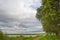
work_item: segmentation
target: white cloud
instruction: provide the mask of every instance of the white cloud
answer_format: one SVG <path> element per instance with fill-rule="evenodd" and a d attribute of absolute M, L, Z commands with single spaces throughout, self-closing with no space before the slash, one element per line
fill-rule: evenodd
<path fill-rule="evenodd" d="M 9 16 L 13 17 L 14 18 L 20 19 L 21 18 L 31 17 L 32 14 L 33 16 L 36 12 L 36 10 L 32 10 L 32 8 L 30 6 L 34 4 L 32 0 L 7 0 L 3 1 L 5 0 L 0 0 L 1 2 L 0 3 L 2 6 L 0 8 L 1 9 L 5 10 Z"/>
<path fill-rule="evenodd" d="M 28 28 L 30 28 L 30 25 L 29 24 L 31 24 L 31 28 L 33 28 L 33 30 L 35 30 L 34 27 L 32 27 L 33 26 L 35 25 L 35 28 L 42 28 L 40 27 L 41 25 L 38 24 L 33 24 L 33 21 L 34 21 L 34 23 L 39 22 L 35 19 L 36 9 L 34 9 L 42 5 L 40 4 L 40 0 L 0 0 L 0 29 L 1 27 L 8 28 L 8 27 L 12 27 L 14 30 L 15 28 L 20 28 L 20 30 L 25 31 L 23 29 L 26 29 L 24 28 L 25 26 L 29 26 L 28 28 L 26 28 L 27 30 L 26 31 L 28 30 Z M 28 21 L 30 21 L 29 23 Z M 25 23 L 25 25 L 23 23 Z M 31 20 L 28 20 L 31 19 Z M 30 18 L 28 19 L 28 18 Z M 34 20 L 33 19 L 34 19 Z M 24 21 L 23 21 L 24 20 Z M 35 21 L 36 21 L 36 22 Z M 25 22 L 26 22 L 26 23 Z M 30 30 L 30 29 L 29 29 Z M 37 30 L 37 29 L 36 30 Z"/>

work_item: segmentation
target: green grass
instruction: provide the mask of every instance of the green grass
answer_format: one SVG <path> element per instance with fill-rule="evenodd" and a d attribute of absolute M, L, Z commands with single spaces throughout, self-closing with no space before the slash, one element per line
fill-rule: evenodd
<path fill-rule="evenodd" d="M 40 40 L 60 40 L 58 37 L 59 36 L 53 35 L 44 35 L 46 36 L 42 36 L 41 35 Z"/>
<path fill-rule="evenodd" d="M 8 35 L 5 35 L 1 33 L 0 38 L 0 40 L 60 40 L 60 37 L 56 36 L 58 35 L 52 35 L 42 34 L 38 35 L 35 37 L 29 36 L 31 37 L 23 37 L 22 35 L 18 37 L 19 36 L 15 37 L 8 37 Z"/>
<path fill-rule="evenodd" d="M 42 35 L 40 35 L 36 37 L 14 37 L 16 38 L 12 37 L 11 36 L 10 40 L 33 40 L 37 38 L 39 38 L 39 40 L 60 40 L 58 37 L 59 36 L 53 35 L 44 35 L 46 36 Z"/>

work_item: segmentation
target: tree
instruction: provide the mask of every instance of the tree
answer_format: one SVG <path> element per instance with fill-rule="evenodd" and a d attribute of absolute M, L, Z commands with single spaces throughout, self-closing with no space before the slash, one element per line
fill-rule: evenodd
<path fill-rule="evenodd" d="M 42 22 L 44 31 L 49 32 L 51 32 L 52 34 L 52 32 L 57 34 L 58 36 L 60 33 L 60 0 L 42 0 L 42 6 L 41 7 L 37 9 L 37 14 L 36 15 L 37 19 L 41 20 Z"/>
<path fill-rule="evenodd" d="M 9 37 L 8 36 L 3 34 L 3 31 L 2 33 L 0 29 L 0 40 L 9 40 Z"/>
<path fill-rule="evenodd" d="M 5 39 L 3 38 L 3 34 L 0 30 L 0 40 L 1 40 Z"/>

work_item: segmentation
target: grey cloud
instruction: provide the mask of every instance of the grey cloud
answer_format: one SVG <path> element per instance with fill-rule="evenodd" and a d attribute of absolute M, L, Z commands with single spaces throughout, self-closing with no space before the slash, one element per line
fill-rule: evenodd
<path fill-rule="evenodd" d="M 26 32 L 27 31 L 27 32 L 33 32 L 34 31 L 35 32 L 39 31 L 40 32 L 39 30 L 35 30 L 35 27 L 40 26 L 41 27 L 42 26 L 41 23 L 36 19 L 34 15 L 31 14 L 30 17 L 23 18 L 21 15 L 18 15 L 22 17 L 21 19 L 16 16 L 15 16 L 17 13 L 16 13 L 16 10 L 18 10 L 17 12 L 19 12 L 19 9 L 17 8 L 16 4 L 14 7 L 14 3 L 17 4 L 14 2 L 14 0 L 12 1 L 12 3 L 11 3 L 11 0 L 10 3 L 8 4 L 9 0 L 0 0 L 0 28 L 7 28 L 6 30 L 3 30 L 8 32 L 13 32 L 13 31 L 16 31 L 17 29 L 14 29 L 15 28 L 15 25 L 18 28 L 18 30 L 22 30 L 22 31 L 19 31 L 19 32 L 22 32 L 23 31 L 23 32 Z M 13 16 L 12 15 L 10 15 L 10 12 L 11 12 L 11 14 L 13 13 Z M 21 12 L 17 14 L 23 14 Z M 28 12 L 27 12 L 28 16 L 30 13 L 28 14 Z M 25 30 L 22 29 L 26 28 Z M 20 4 L 18 4 L 18 7 Z M 16 6 L 16 9 L 15 9 L 15 6 Z M 11 28 L 10 30 L 9 28 Z M 13 6 L 12 3 L 13 3 Z M 22 12 L 25 13 L 23 12 L 24 10 Z M 9 6 L 11 6 L 9 7 Z M 18 18 L 16 19 L 16 18 Z M 21 28 L 19 29 L 19 28 Z M 30 30 L 30 29 L 32 29 Z M 16 0 L 15 0 L 16 1 Z M 13 2 L 14 2 L 14 3 Z M 10 3 L 11 3 L 11 4 Z M 29 11 L 30 12 L 30 11 Z M 16 13 L 16 14 L 15 13 Z M 32 16 L 31 16 L 32 15 Z M 15 17 L 16 17 L 16 18 Z M 13 29 L 14 29 L 14 30 Z M 28 31 L 29 30 L 29 31 Z"/>
<path fill-rule="evenodd" d="M 0 9 L 0 26 L 5 27 L 9 27 L 13 25 L 13 23 L 15 20 L 11 18 L 7 15 L 5 11 Z"/>
<path fill-rule="evenodd" d="M 35 30 L 34 28 L 38 26 L 41 26 L 41 23 L 38 21 L 34 17 L 33 18 L 31 17 L 31 18 L 25 18 L 25 19 L 15 20 L 16 19 L 10 18 L 10 16 L 7 15 L 7 14 L 4 14 L 4 13 L 7 13 L 2 10 L 0 10 L 0 27 L 6 28 L 4 27 L 13 28 L 14 29 L 14 26 L 16 26 L 21 29 L 20 30 L 22 30 L 23 32 L 27 32 L 28 31 L 28 32 L 41 32 L 42 30 L 39 31 L 39 30 Z M 26 28 L 26 30 L 22 30 L 22 28 Z M 8 31 L 14 31 L 14 30 L 8 30 Z M 15 32 L 17 29 L 15 29 Z M 29 28 L 31 28 L 31 30 Z M 6 31 L 5 29 L 4 31 Z M 28 31 L 29 29 L 30 31 Z M 35 31 L 33 31 L 34 29 Z M 32 29 L 33 29 L 33 30 Z M 32 31 L 31 30 L 32 30 Z"/>

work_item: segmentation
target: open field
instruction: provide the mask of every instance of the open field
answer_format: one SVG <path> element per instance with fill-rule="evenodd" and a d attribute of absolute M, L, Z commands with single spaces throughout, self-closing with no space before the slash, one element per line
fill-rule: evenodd
<path fill-rule="evenodd" d="M 9 34 L 3 34 L 3 36 L 0 36 L 0 40 L 60 40 L 60 37 L 59 37 L 54 34 L 55 35 L 51 35 L 47 34 L 49 35 L 45 34 L 33 34 L 35 35 L 31 34 L 12 34 L 12 36 L 11 34 L 7 35 Z M 10 35 L 11 35 L 11 36 L 8 36 Z M 14 37 L 14 35 L 15 35 L 15 36 Z"/>

